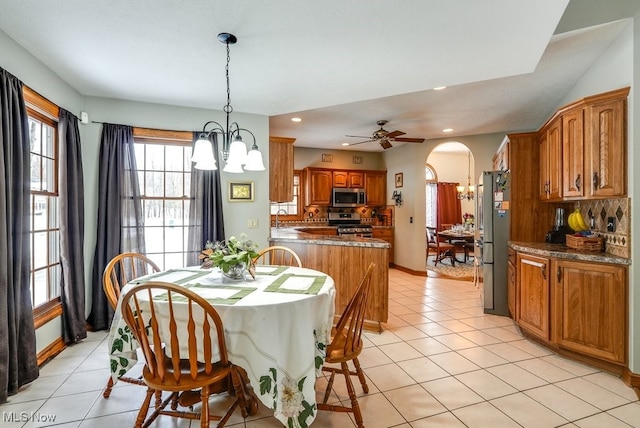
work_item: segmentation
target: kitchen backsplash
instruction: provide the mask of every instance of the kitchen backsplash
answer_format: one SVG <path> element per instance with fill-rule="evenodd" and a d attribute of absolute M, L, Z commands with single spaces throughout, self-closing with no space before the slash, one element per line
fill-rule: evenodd
<path fill-rule="evenodd" d="M 306 206 L 304 209 L 304 214 L 305 222 L 324 222 L 328 221 L 328 213 L 330 209 L 333 212 L 340 210 L 347 212 L 356 212 L 360 214 L 362 222 L 377 225 L 393 226 L 393 207 L 390 206 L 383 209 L 366 207 L 346 208 L 335 208 L 323 206 Z M 375 210 L 377 215 L 375 217 L 373 210 Z"/>
<path fill-rule="evenodd" d="M 628 258 L 630 257 L 631 247 L 630 239 L 631 233 L 631 219 L 630 198 L 582 201 L 576 203 L 574 208 L 579 208 L 582 215 L 586 222 L 590 225 L 593 217 L 596 226 L 592 229 L 596 234 L 605 238 L 605 252 L 615 255 Z M 615 231 L 608 231 L 607 227 L 610 218 L 614 219 Z"/>

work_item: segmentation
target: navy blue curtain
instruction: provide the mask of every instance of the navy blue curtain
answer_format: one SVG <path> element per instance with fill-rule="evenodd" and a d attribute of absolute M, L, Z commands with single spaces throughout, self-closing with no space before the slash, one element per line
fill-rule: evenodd
<path fill-rule="evenodd" d="M 110 306 L 103 291 L 103 271 L 111 259 L 122 252 L 131 252 L 146 253 L 144 238 L 144 226 L 134 149 L 133 128 L 125 125 L 103 124 L 99 160 L 98 207 L 97 232 L 91 280 L 92 296 L 92 308 L 87 321 L 93 330 L 108 329 L 113 316 L 113 310 Z"/>
<path fill-rule="evenodd" d="M 37 363 L 34 322 L 30 291 L 30 193 L 30 143 L 28 127 L 28 118 L 22 92 L 22 82 L 0 67 L 0 181 L 0 251 L 0 331 L 0 404 L 5 403 L 8 396 L 16 393 L 20 387 L 36 379 L 39 374 Z"/>
<path fill-rule="evenodd" d="M 77 117 L 71 113 L 61 108 L 59 113 L 58 134 L 60 142 L 59 171 L 60 241 L 60 256 L 62 271 L 60 284 L 63 309 L 62 319 L 63 323 L 63 338 L 66 343 L 74 343 L 86 338 L 85 303 L 85 268 L 83 255 L 84 251 L 84 192 L 81 142 Z"/>

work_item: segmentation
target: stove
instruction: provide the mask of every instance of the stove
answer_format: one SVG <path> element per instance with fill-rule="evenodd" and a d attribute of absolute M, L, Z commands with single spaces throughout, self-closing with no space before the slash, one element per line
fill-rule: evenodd
<path fill-rule="evenodd" d="M 361 219 L 359 213 L 345 213 L 341 212 L 333 213 L 333 212 L 329 214 L 329 225 L 338 225 L 337 232 L 339 236 L 352 236 L 370 238 L 372 237 L 372 225 L 361 224 Z"/>

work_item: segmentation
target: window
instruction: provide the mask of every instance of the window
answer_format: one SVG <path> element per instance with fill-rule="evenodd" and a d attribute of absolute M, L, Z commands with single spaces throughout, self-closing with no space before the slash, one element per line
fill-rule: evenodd
<path fill-rule="evenodd" d="M 189 221 L 191 165 L 191 133 L 180 133 L 134 128 L 134 146 L 143 211 L 146 251 L 146 255 L 157 263 L 162 270 L 186 266 L 187 244 Z"/>
<path fill-rule="evenodd" d="M 28 123 L 30 143 L 30 219 L 31 273 L 30 282 L 32 304 L 35 309 L 50 302 L 59 303 L 60 289 L 61 267 L 59 253 L 60 235 L 58 201 L 58 174 L 57 167 L 58 155 L 57 122 L 58 108 L 54 108 L 55 118 L 46 106 L 49 102 L 31 91 L 28 97 L 25 92 L 25 100 L 27 104 Z M 35 311 L 37 317 L 39 311 Z"/>
<path fill-rule="evenodd" d="M 277 212 L 280 212 L 279 219 L 286 220 L 303 220 L 303 215 L 302 202 L 300 194 L 301 188 L 301 171 L 298 170 L 294 171 L 293 184 L 293 198 L 291 202 L 272 203 L 270 207 L 270 213 L 274 220 Z M 280 210 L 286 211 L 286 215 L 281 211 Z"/>
<path fill-rule="evenodd" d="M 427 227 L 437 227 L 437 175 L 435 169 L 428 164 L 425 165 L 425 179 L 426 201 L 426 214 L 425 218 Z"/>

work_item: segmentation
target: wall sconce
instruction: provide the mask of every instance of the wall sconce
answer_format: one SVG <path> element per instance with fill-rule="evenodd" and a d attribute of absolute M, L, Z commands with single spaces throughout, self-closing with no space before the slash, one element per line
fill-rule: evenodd
<path fill-rule="evenodd" d="M 392 199 L 393 199 L 396 206 L 398 206 L 402 205 L 403 201 L 402 199 L 402 195 L 401 191 L 394 190 L 392 195 Z"/>

